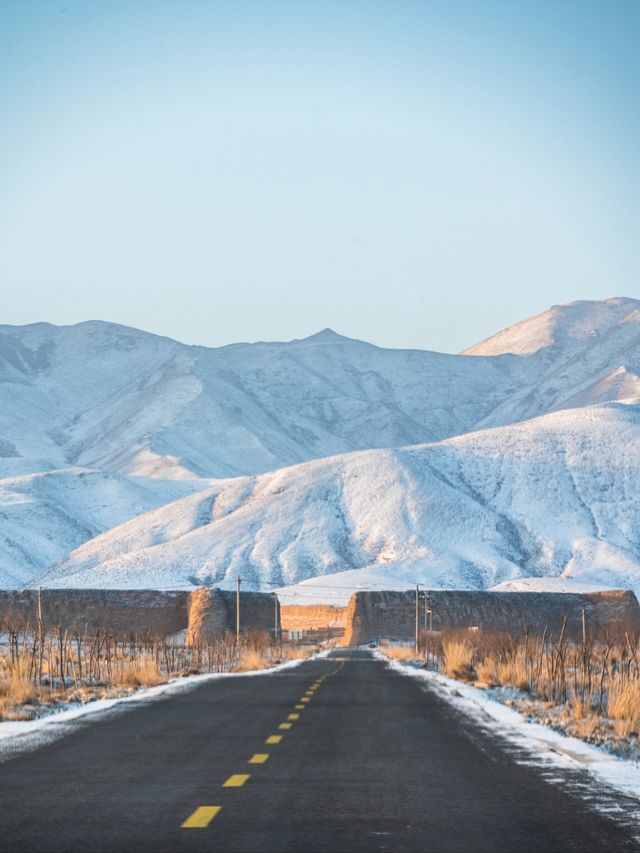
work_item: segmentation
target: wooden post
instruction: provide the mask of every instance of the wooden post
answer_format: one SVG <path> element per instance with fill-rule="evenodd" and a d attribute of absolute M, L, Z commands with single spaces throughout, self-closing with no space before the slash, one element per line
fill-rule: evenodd
<path fill-rule="evenodd" d="M 239 574 L 237 577 L 236 602 L 236 643 L 239 643 L 240 635 L 240 588 L 241 580 Z"/>
<path fill-rule="evenodd" d="M 420 585 L 416 584 L 415 614 L 415 650 L 416 656 L 418 655 L 419 639 L 419 586 Z"/>

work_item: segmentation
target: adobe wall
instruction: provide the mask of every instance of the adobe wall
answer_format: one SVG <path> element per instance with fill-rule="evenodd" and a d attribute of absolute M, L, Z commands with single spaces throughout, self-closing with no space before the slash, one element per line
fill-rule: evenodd
<path fill-rule="evenodd" d="M 328 605 L 281 605 L 281 621 L 283 630 L 313 630 L 327 628 L 343 628 L 345 625 L 347 608 Z"/>
<path fill-rule="evenodd" d="M 598 627 L 605 627 L 610 631 L 640 632 L 640 606 L 633 592 L 624 590 L 605 591 L 585 594 L 524 592 L 501 592 L 428 590 L 432 611 L 432 628 L 438 631 L 476 626 L 483 630 L 494 631 L 520 632 L 527 626 L 532 633 L 541 634 L 546 627 L 549 634 L 557 638 L 565 615 L 567 619 L 566 634 L 578 638 L 582 631 L 582 612 L 584 608 L 588 632 L 597 634 Z M 357 645 L 382 638 L 409 639 L 415 637 L 415 591 L 400 592 L 355 592 L 348 604 L 344 645 Z M 420 611 L 420 629 L 424 626 L 423 598 L 421 594 Z"/>
<path fill-rule="evenodd" d="M 236 593 L 232 591 L 224 591 L 213 588 L 201 588 L 190 593 L 188 620 L 187 643 L 194 644 L 202 640 L 236 629 Z M 264 593 L 240 592 L 240 631 L 253 630 L 265 631 L 273 636 L 276 626 L 276 610 L 274 596 Z M 278 633 L 280 628 L 278 612 Z"/>
<path fill-rule="evenodd" d="M 52 589 L 42 588 L 41 593 L 41 604 L 43 624 L 46 630 L 63 624 L 68 630 L 77 627 L 79 631 L 91 633 L 97 629 L 107 627 L 119 634 L 150 633 L 156 636 L 165 636 L 186 628 L 189 591 L 119 590 Z M 21 627 L 34 626 L 37 618 L 37 590 L 0 590 L 0 624 Z"/>
<path fill-rule="evenodd" d="M 62 625 L 70 631 L 75 627 L 82 632 L 93 633 L 99 628 L 107 627 L 123 637 L 135 633 L 165 636 L 185 630 L 193 640 L 235 630 L 236 618 L 236 592 L 205 588 L 170 591 L 140 590 L 114 590 L 50 589 L 42 588 L 41 601 L 43 624 L 46 630 Z M 10 626 L 20 629 L 36 626 L 37 590 L 0 590 L 0 632 Z M 241 630 L 274 630 L 274 596 L 261 593 L 240 592 Z"/>

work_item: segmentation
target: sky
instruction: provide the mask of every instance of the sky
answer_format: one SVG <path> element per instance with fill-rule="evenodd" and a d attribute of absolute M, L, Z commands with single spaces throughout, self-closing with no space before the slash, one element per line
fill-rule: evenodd
<path fill-rule="evenodd" d="M 303 338 L 325 327 L 384 346 L 457 351 L 553 304 L 614 296 L 640 296 L 640 2 L 575 0 L 338 0 L 148 0 L 0 0 L 0 322 L 15 324 L 43 321 L 64 324 L 99 318 L 213 347 L 236 341 Z"/>

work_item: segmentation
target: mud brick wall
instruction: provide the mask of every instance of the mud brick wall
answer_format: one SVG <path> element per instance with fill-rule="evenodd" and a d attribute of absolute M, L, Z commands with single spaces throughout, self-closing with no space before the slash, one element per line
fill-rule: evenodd
<path fill-rule="evenodd" d="M 598 636 L 598 630 L 640 632 L 640 607 L 634 593 L 624 590 L 606 591 L 584 594 L 521 592 L 435 591 L 427 591 L 432 607 L 432 626 L 435 631 L 466 628 L 474 626 L 487 631 L 519 632 L 527 628 L 534 634 L 541 634 L 546 627 L 549 634 L 557 638 L 565 616 L 567 620 L 566 632 L 568 636 L 580 637 L 582 630 L 582 612 L 584 608 L 588 632 Z M 382 638 L 409 639 L 415 637 L 415 591 L 400 592 L 358 592 L 353 595 L 347 609 L 345 645 L 361 644 Z M 420 596 L 420 627 L 424 626 L 423 595 Z"/>
<path fill-rule="evenodd" d="M 121 636 L 148 634 L 155 636 L 166 636 L 184 630 L 193 638 L 215 635 L 235 630 L 236 618 L 236 593 L 207 588 L 169 591 L 141 590 L 113 590 L 43 589 L 41 593 L 42 619 L 46 630 L 61 625 L 70 631 L 75 627 L 82 632 L 93 633 L 98 629 L 107 627 Z M 35 626 L 37 617 L 37 590 L 0 590 L 0 632 L 10 626 L 20 629 Z M 241 592 L 241 630 L 274 630 L 274 597 L 263 593 Z"/>
<path fill-rule="evenodd" d="M 283 630 L 310 630 L 326 628 L 337 628 L 345 626 L 347 608 L 328 605 L 281 605 L 281 621 Z"/>

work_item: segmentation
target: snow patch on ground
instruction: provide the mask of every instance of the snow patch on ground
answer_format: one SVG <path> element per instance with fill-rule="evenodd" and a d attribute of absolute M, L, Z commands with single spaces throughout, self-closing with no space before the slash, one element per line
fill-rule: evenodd
<path fill-rule="evenodd" d="M 401 674 L 421 681 L 445 700 L 477 723 L 530 754 L 533 762 L 569 769 L 579 766 L 590 773 L 598 780 L 638 800 L 638 818 L 640 821 L 640 763 L 620 758 L 578 739 L 566 736 L 538 723 L 528 720 L 515 710 L 489 697 L 483 690 L 449 678 L 444 675 L 391 660 L 379 652 L 374 652 L 375 656 L 386 663 L 388 667 Z"/>

